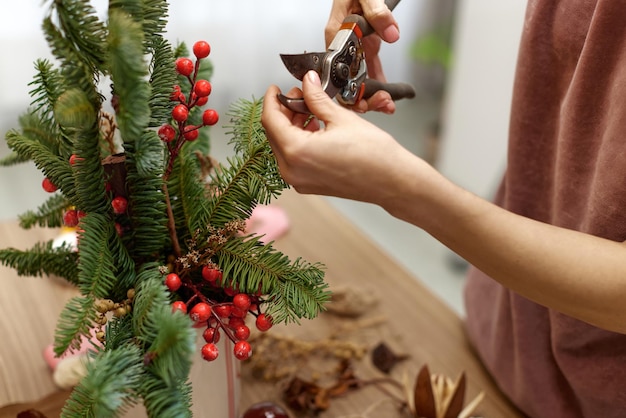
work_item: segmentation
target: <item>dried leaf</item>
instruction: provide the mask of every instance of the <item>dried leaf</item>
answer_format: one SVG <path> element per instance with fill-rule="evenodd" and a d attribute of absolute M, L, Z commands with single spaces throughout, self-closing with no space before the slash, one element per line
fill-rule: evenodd
<path fill-rule="evenodd" d="M 434 395 L 432 387 L 430 371 L 425 364 L 421 369 L 417 377 L 415 384 L 414 396 L 415 414 L 415 418 L 437 418 L 437 414 Z"/>
<path fill-rule="evenodd" d="M 466 381 L 465 373 L 462 373 L 455 385 L 454 390 L 449 399 L 446 406 L 445 411 L 444 418 L 457 418 L 463 409 L 465 399 Z"/>
<path fill-rule="evenodd" d="M 398 355 L 393 352 L 385 343 L 380 343 L 373 349 L 372 354 L 372 361 L 375 367 L 384 373 L 388 374 L 398 362 L 401 362 L 409 357 L 405 355 Z"/>

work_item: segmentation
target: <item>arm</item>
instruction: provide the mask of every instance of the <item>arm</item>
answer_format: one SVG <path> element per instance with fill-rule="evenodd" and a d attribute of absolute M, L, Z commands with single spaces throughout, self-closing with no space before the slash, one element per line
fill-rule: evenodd
<path fill-rule="evenodd" d="M 299 192 L 337 196 L 377 204 L 394 216 L 420 227 L 503 285 L 536 302 L 605 329 L 626 333 L 626 305 L 622 301 L 626 288 L 626 245 L 589 235 L 544 224 L 506 211 L 454 185 L 428 164 L 399 145 L 390 135 L 333 102 L 322 92 L 317 74 L 309 73 L 303 83 L 304 97 L 308 106 L 325 125 L 322 129 L 315 119 L 304 128 L 305 117 L 291 113 L 276 100 L 277 87 L 270 87 L 265 98 L 263 122 L 283 176 Z"/>

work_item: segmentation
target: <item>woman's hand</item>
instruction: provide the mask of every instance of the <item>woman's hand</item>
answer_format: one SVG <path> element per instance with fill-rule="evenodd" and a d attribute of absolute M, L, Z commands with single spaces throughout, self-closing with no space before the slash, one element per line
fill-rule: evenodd
<path fill-rule="evenodd" d="M 309 116 L 292 112 L 277 100 L 278 88 L 274 86 L 269 88 L 265 97 L 262 121 L 283 177 L 299 192 L 330 195 L 387 206 L 394 201 L 395 194 L 402 194 L 404 185 L 414 181 L 414 173 L 408 174 L 406 170 L 413 170 L 425 163 L 396 142 L 392 136 L 332 100 L 323 90 L 317 73 L 311 70 L 303 79 L 303 92 L 296 88 L 289 92 L 290 97 L 304 96 L 306 105 L 316 117 L 307 122 Z"/>
<path fill-rule="evenodd" d="M 353 13 L 359 13 L 363 15 L 377 33 L 363 39 L 363 43 L 368 71 L 368 76 L 382 82 L 386 82 L 381 62 L 378 55 L 381 44 L 381 39 L 392 44 L 399 39 L 399 32 L 398 25 L 391 12 L 382 0 L 334 0 L 329 18 L 325 30 L 326 45 L 329 45 L 337 32 L 346 16 Z M 353 110 L 360 112 L 374 110 L 392 114 L 395 110 L 395 104 L 388 93 L 380 91 L 367 100 L 363 100 L 354 106 Z"/>

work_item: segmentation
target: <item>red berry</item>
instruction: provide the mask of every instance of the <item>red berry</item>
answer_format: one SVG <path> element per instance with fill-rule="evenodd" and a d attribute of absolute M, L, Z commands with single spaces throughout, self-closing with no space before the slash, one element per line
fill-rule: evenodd
<path fill-rule="evenodd" d="M 209 96 L 212 90 L 212 86 L 210 82 L 206 80 L 202 79 L 197 81 L 196 82 L 194 86 L 194 93 L 199 97 L 205 97 Z"/>
<path fill-rule="evenodd" d="M 184 302 L 180 301 L 176 301 L 172 303 L 172 312 L 179 311 L 180 311 L 186 314 L 187 312 L 187 306 Z"/>
<path fill-rule="evenodd" d="M 83 160 L 76 155 L 77 154 L 72 154 L 69 159 L 69 164 L 73 166 L 78 160 Z"/>
<path fill-rule="evenodd" d="M 208 320 L 211 314 L 211 306 L 204 302 L 199 302 L 192 308 L 189 314 L 191 319 L 195 322 L 198 323 L 204 322 Z"/>
<path fill-rule="evenodd" d="M 249 295 L 244 293 L 237 293 L 233 298 L 233 305 L 243 311 L 248 311 L 248 308 L 249 310 L 251 304 L 251 300 Z"/>
<path fill-rule="evenodd" d="M 187 120 L 189 114 L 189 110 L 187 106 L 183 104 L 179 104 L 174 107 L 172 111 L 172 118 L 178 122 L 183 122 Z"/>
<path fill-rule="evenodd" d="M 115 225 L 116 232 L 118 236 L 122 237 L 124 233 L 124 229 L 121 224 L 120 224 L 116 222 Z M 79 218 L 80 220 L 80 215 Z"/>
<path fill-rule="evenodd" d="M 199 131 L 198 127 L 192 125 L 188 125 L 186 126 L 185 126 L 183 135 L 185 139 L 189 141 L 193 141 L 197 139 L 199 135 Z"/>
<path fill-rule="evenodd" d="M 234 352 L 236 358 L 240 360 L 245 360 L 249 358 L 251 356 L 252 352 L 251 346 L 247 341 L 241 340 L 243 341 L 237 341 L 235 344 L 233 352 Z"/>
<path fill-rule="evenodd" d="M 219 342 L 221 334 L 220 333 L 218 329 L 212 327 L 208 327 L 203 331 L 203 336 L 204 340 L 208 343 L 215 343 Z"/>
<path fill-rule="evenodd" d="M 210 53 L 211 49 L 209 44 L 205 41 L 197 41 L 193 46 L 193 52 L 195 56 L 199 59 L 202 59 L 207 57 Z"/>
<path fill-rule="evenodd" d="M 221 318 L 227 318 L 231 315 L 232 309 L 232 305 L 228 304 L 221 304 L 219 305 L 215 305 L 214 304 L 213 309 L 217 315 Z"/>
<path fill-rule="evenodd" d="M 196 106 L 200 106 L 200 107 L 205 105 L 208 101 L 208 96 L 203 96 L 205 97 L 197 97 L 195 103 Z"/>
<path fill-rule="evenodd" d="M 238 293 L 239 293 L 238 289 L 236 289 L 232 286 L 228 286 L 223 288 L 224 293 L 228 296 L 230 296 L 232 297 Z"/>
<path fill-rule="evenodd" d="M 165 280 L 165 284 L 168 289 L 172 292 L 176 291 L 181 287 L 182 283 L 182 282 L 178 274 L 174 273 L 171 273 L 166 276 Z"/>
<path fill-rule="evenodd" d="M 173 101 L 177 101 L 182 94 L 181 89 L 179 85 L 175 85 L 172 92 L 170 96 L 170 100 Z"/>
<path fill-rule="evenodd" d="M 79 222 L 78 213 L 75 209 L 70 209 L 65 212 L 63 216 L 63 221 L 66 226 L 71 227 L 76 227 Z"/>
<path fill-rule="evenodd" d="M 272 326 L 272 322 L 271 317 L 266 315 L 262 313 L 257 316 L 255 324 L 258 330 L 262 331 L 266 331 L 269 330 Z"/>
<path fill-rule="evenodd" d="M 222 272 L 219 270 L 205 265 L 202 269 L 202 275 L 203 279 L 211 283 L 214 283 L 222 277 Z"/>
<path fill-rule="evenodd" d="M 231 329 L 235 330 L 237 327 L 245 325 L 245 322 L 243 318 L 242 317 L 232 316 L 229 318 L 229 322 L 228 325 Z"/>
<path fill-rule="evenodd" d="M 42 182 L 42 188 L 47 192 L 52 193 L 59 189 L 57 187 L 57 186 L 52 183 L 48 178 L 44 178 Z"/>
<path fill-rule="evenodd" d="M 189 76 L 193 73 L 194 69 L 194 64 L 189 58 L 181 57 L 177 59 L 175 63 L 176 67 L 176 71 L 180 74 L 184 76 Z"/>
<path fill-rule="evenodd" d="M 127 209 L 128 203 L 127 199 L 122 196 L 116 196 L 112 201 L 111 203 L 113 208 L 114 213 L 119 215 L 125 213 Z"/>
<path fill-rule="evenodd" d="M 234 334 L 236 339 L 241 340 L 246 340 L 249 338 L 250 334 L 250 330 L 248 326 L 244 325 L 240 325 L 235 328 L 235 330 Z"/>
<path fill-rule="evenodd" d="M 248 310 L 244 310 L 236 306 L 233 306 L 231 314 L 232 317 L 245 318 L 247 314 Z"/>
<path fill-rule="evenodd" d="M 158 131 L 158 135 L 161 140 L 165 142 L 170 142 L 175 139 L 176 135 L 176 130 L 172 126 L 168 124 L 165 124 L 160 127 Z"/>
<path fill-rule="evenodd" d="M 214 343 L 207 343 L 202 347 L 201 352 L 202 357 L 207 361 L 213 361 L 218 357 L 219 353 L 219 351 L 217 347 Z"/>
<path fill-rule="evenodd" d="M 216 124 L 219 120 L 219 115 L 217 111 L 213 109 L 208 109 L 203 112 L 202 121 L 203 119 L 203 124 L 206 125 L 211 126 Z"/>

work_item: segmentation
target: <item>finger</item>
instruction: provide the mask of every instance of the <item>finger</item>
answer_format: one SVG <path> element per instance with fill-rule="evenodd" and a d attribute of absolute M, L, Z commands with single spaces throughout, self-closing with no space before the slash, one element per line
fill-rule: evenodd
<path fill-rule="evenodd" d="M 363 42 L 364 48 L 366 52 L 365 57 L 367 68 L 368 76 L 382 82 L 386 82 L 387 81 L 383 70 L 382 63 L 378 54 L 380 47 L 380 39 L 377 37 L 372 36 L 364 38 Z"/>
<path fill-rule="evenodd" d="M 341 25 L 345 17 L 351 13 L 352 1 L 344 0 L 343 1 L 335 0 L 332 5 L 330 15 L 326 25 L 324 33 L 325 37 L 326 46 L 328 47 L 332 40 L 335 36 Z"/>
<path fill-rule="evenodd" d="M 384 4 L 383 0 L 360 0 L 364 16 L 380 37 L 387 42 L 392 43 L 399 39 L 399 27 L 389 8 Z"/>
<path fill-rule="evenodd" d="M 309 110 L 318 118 L 323 122 L 327 122 L 337 115 L 347 110 L 345 109 L 332 100 L 322 88 L 319 75 L 314 71 L 309 71 L 303 79 L 303 90 L 305 102 Z"/>
<path fill-rule="evenodd" d="M 276 86 L 273 85 L 268 88 L 264 97 L 261 119 L 262 124 L 266 130 L 270 139 L 275 137 L 274 133 L 278 133 L 285 129 L 289 129 L 292 125 L 293 112 L 281 104 L 277 96 L 280 94 L 280 89 Z"/>
<path fill-rule="evenodd" d="M 378 111 L 387 114 L 393 114 L 396 109 L 396 105 L 388 91 L 380 90 L 375 93 L 367 100 L 367 104 L 368 110 Z"/>

